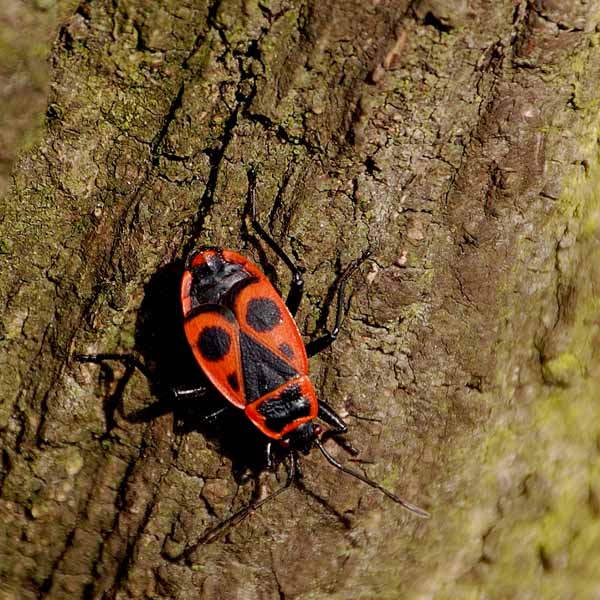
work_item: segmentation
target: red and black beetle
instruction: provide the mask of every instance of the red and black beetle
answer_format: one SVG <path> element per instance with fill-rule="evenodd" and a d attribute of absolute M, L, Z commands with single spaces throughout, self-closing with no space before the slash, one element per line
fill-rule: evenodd
<path fill-rule="evenodd" d="M 267 464 L 272 467 L 272 443 L 278 443 L 289 454 L 291 466 L 286 484 L 259 502 L 249 505 L 224 523 L 236 522 L 287 488 L 296 477 L 297 452 L 307 454 L 315 445 L 332 465 L 381 491 L 398 504 L 422 517 L 429 517 L 428 513 L 393 494 L 378 483 L 343 465 L 326 450 L 320 438 L 324 429 L 314 421 L 318 419 L 330 427 L 327 435 L 338 435 L 348 431 L 345 422 L 326 402 L 318 398 L 309 377 L 308 358 L 330 345 L 337 336 L 341 323 L 344 285 L 347 279 L 366 257 L 352 264 L 340 279 L 335 327 L 322 337 L 305 345 L 293 317 L 302 299 L 303 283 L 301 272 L 256 219 L 254 176 L 250 172 L 251 182 L 250 196 L 253 227 L 292 271 L 292 281 L 289 294 L 285 302 L 262 271 L 250 261 L 233 251 L 214 247 L 205 247 L 191 253 L 187 259 L 181 287 L 181 298 L 186 336 L 199 366 L 213 385 L 230 404 L 243 411 L 247 417 L 267 438 Z"/>
<path fill-rule="evenodd" d="M 331 331 L 305 345 L 294 319 L 302 297 L 304 284 L 301 271 L 256 219 L 255 194 L 255 177 L 253 171 L 249 172 L 252 225 L 260 236 L 292 271 L 292 282 L 285 302 L 262 271 L 250 261 L 233 251 L 214 247 L 206 247 L 192 252 L 187 258 L 181 285 L 181 297 L 185 334 L 198 364 L 211 383 L 229 403 L 203 418 L 208 421 L 233 407 L 244 411 L 247 418 L 267 437 L 267 467 L 273 467 L 272 444 L 277 443 L 289 459 L 288 477 L 284 484 L 266 497 L 248 505 L 207 533 L 194 546 L 214 540 L 223 528 L 239 522 L 249 514 L 290 487 L 299 473 L 297 462 L 297 453 L 307 454 L 315 445 L 333 466 L 375 488 L 400 505 L 421 517 L 429 518 L 429 513 L 396 496 L 377 482 L 342 464 L 327 451 L 323 444 L 324 438 L 347 433 L 347 425 L 328 403 L 318 397 L 309 378 L 308 358 L 326 348 L 336 339 L 341 325 L 344 289 L 346 281 L 368 255 L 350 265 L 339 280 L 335 325 Z M 126 360 L 148 374 L 143 365 L 129 354 L 77 355 L 78 360 L 97 362 L 114 359 Z M 206 386 L 192 389 L 174 389 L 175 397 L 202 397 L 208 392 Z M 317 419 L 329 426 L 325 433 Z"/>

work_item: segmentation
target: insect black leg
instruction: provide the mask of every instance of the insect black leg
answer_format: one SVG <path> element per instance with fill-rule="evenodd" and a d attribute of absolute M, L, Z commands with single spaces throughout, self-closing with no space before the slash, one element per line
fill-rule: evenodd
<path fill-rule="evenodd" d="M 272 500 L 290 488 L 297 476 L 297 455 L 293 452 L 289 454 L 289 467 L 286 482 L 276 490 L 262 499 L 251 503 L 204 534 L 194 545 L 185 552 L 184 557 L 187 556 L 199 546 L 213 542 L 221 533 L 238 524 L 253 512 L 268 502 Z"/>
<path fill-rule="evenodd" d="M 345 286 L 347 281 L 351 276 L 370 255 L 370 252 L 366 252 L 363 256 L 351 263 L 346 269 L 341 276 L 338 283 L 336 313 L 334 328 L 321 337 L 306 344 L 306 350 L 308 357 L 314 356 L 331 345 L 338 335 L 343 317 L 343 310 Z"/>
<path fill-rule="evenodd" d="M 136 368 L 148 379 L 151 380 L 150 374 L 146 366 L 138 357 L 133 354 L 107 353 L 100 353 L 98 354 L 75 354 L 74 359 L 79 362 L 90 362 L 101 365 L 101 369 L 107 369 L 103 362 L 112 360 L 121 362 L 125 366 L 125 371 L 123 375 L 117 382 L 114 390 L 106 399 L 104 405 L 104 409 L 106 421 L 106 434 L 108 434 L 117 426 L 116 413 L 120 412 L 120 406 L 125 388 Z M 128 420 L 136 421 L 138 417 L 124 417 Z"/>
<path fill-rule="evenodd" d="M 337 443 L 352 456 L 358 456 L 359 452 L 351 443 L 338 436 L 345 434 L 348 430 L 348 426 L 344 421 L 328 403 L 320 399 L 318 400 L 319 408 L 318 417 L 325 423 L 333 428 L 325 432 L 322 437 L 323 442 L 330 438 L 334 438 Z"/>
<path fill-rule="evenodd" d="M 172 388 L 172 392 L 176 399 L 200 399 L 204 397 L 207 393 L 207 388 L 203 386 L 193 388 L 179 388 L 181 387 Z"/>
<path fill-rule="evenodd" d="M 328 403 L 320 399 L 318 401 L 319 410 L 318 416 L 322 421 L 333 428 L 330 431 L 332 435 L 345 434 L 348 430 L 348 426 L 343 420 Z"/>
<path fill-rule="evenodd" d="M 275 460 L 274 462 L 273 451 L 272 442 L 269 441 L 266 445 L 265 451 L 266 457 L 266 466 L 268 470 L 274 470 Z"/>
<path fill-rule="evenodd" d="M 146 366 L 136 355 L 129 353 L 111 353 L 83 354 L 78 353 L 74 355 L 75 360 L 79 362 L 89 362 L 99 364 L 105 361 L 110 360 L 120 361 L 125 365 L 126 369 L 132 370 L 136 368 L 148 379 L 151 380 L 151 376 Z"/>
<path fill-rule="evenodd" d="M 199 416 L 199 420 L 204 423 L 212 424 L 219 421 L 226 414 L 230 413 L 230 405 L 225 405 L 207 414 L 202 414 L 204 415 Z"/>
<path fill-rule="evenodd" d="M 332 456 L 325 448 L 320 440 L 316 439 L 315 444 L 319 449 L 329 463 L 341 471 L 360 480 L 373 488 L 377 489 L 391 499 L 402 506 L 406 509 L 423 518 L 429 518 L 430 514 L 426 511 L 408 502 L 389 491 L 376 481 L 369 478 L 359 472 L 345 466 Z"/>
<path fill-rule="evenodd" d="M 292 315 L 295 316 L 303 296 L 304 282 L 301 269 L 293 262 L 280 246 L 262 226 L 257 219 L 256 210 L 256 174 L 253 168 L 248 171 L 249 187 L 249 197 L 251 220 L 252 225 L 254 229 L 263 240 L 283 261 L 290 270 L 292 274 L 292 279 L 289 292 L 286 301 L 286 305 Z"/>
<path fill-rule="evenodd" d="M 138 357 L 133 354 L 107 353 L 101 353 L 97 354 L 75 354 L 74 357 L 78 362 L 90 362 L 100 364 L 105 361 L 112 360 L 118 361 L 123 363 L 128 371 L 132 371 L 137 368 L 151 383 L 153 379 L 151 374 L 145 365 Z M 208 390 L 205 386 L 199 386 L 195 388 L 170 388 L 176 399 L 195 398 L 201 398 L 206 395 Z"/>
<path fill-rule="evenodd" d="M 171 390 L 176 400 L 202 400 L 207 396 L 208 390 L 205 386 L 200 386 L 200 387 L 188 389 L 184 388 L 172 388 Z M 231 404 L 226 404 L 210 412 L 199 417 L 202 422 L 211 423 L 218 421 L 221 417 L 230 412 Z"/>
<path fill-rule="evenodd" d="M 79 362 L 90 362 L 98 364 L 112 360 L 124 363 L 126 371 L 109 403 L 108 412 L 110 416 L 108 430 L 115 426 L 115 421 L 113 414 L 117 409 L 116 403 L 121 396 L 127 382 L 136 368 L 153 384 L 153 377 L 143 362 L 135 354 L 119 353 L 101 353 L 97 354 L 75 354 L 74 358 Z M 131 422 L 139 422 L 155 418 L 172 410 L 172 403 L 159 402 L 152 406 L 144 408 L 124 418 Z M 207 395 L 208 389 L 204 385 L 193 388 L 174 387 L 167 390 L 173 395 L 176 400 L 201 400 Z M 215 421 L 225 413 L 229 411 L 230 405 L 225 405 L 207 414 L 201 416 L 201 420 L 210 423 Z"/>

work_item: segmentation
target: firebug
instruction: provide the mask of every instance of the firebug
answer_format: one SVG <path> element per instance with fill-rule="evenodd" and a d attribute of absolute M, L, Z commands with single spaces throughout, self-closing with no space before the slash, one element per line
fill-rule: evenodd
<path fill-rule="evenodd" d="M 206 543 L 215 539 L 224 528 L 238 523 L 249 514 L 288 489 L 299 475 L 298 456 L 316 447 L 334 467 L 378 490 L 399 505 L 421 517 L 428 518 L 429 513 L 397 496 L 377 482 L 341 463 L 327 451 L 322 441 L 329 437 L 337 438 L 348 431 L 346 423 L 325 400 L 319 398 L 309 377 L 308 359 L 331 345 L 338 335 L 343 317 L 344 293 L 346 282 L 369 254 L 352 263 L 339 279 L 335 322 L 333 329 L 305 345 L 294 319 L 302 298 L 304 285 L 302 272 L 259 222 L 256 216 L 255 173 L 249 171 L 250 186 L 249 195 L 252 226 L 265 243 L 279 256 L 292 273 L 291 287 L 285 301 L 260 269 L 246 258 L 234 251 L 217 247 L 204 247 L 189 253 L 181 283 L 181 300 L 185 334 L 198 365 L 211 383 L 227 403 L 205 418 L 212 419 L 232 408 L 242 411 L 266 438 L 266 461 L 269 468 L 274 466 L 273 449 L 276 444 L 288 459 L 288 477 L 283 485 L 265 497 L 248 505 L 206 533 L 198 543 Z M 175 389 L 174 394 L 178 397 L 191 395 L 200 397 L 209 391 L 205 386 L 192 389 Z M 119 357 L 113 354 L 79 355 L 78 360 L 96 361 Z M 318 421 L 329 427 L 325 431 Z"/>

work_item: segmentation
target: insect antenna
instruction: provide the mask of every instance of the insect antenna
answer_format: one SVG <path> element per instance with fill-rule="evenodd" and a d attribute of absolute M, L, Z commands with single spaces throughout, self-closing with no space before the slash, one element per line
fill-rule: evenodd
<path fill-rule="evenodd" d="M 430 518 L 430 514 L 426 511 L 404 500 L 392 493 L 377 482 L 367 477 L 356 471 L 345 466 L 334 458 L 324 447 L 320 440 L 316 439 L 314 442 L 325 457 L 328 462 L 341 471 L 358 479 L 370 486 L 377 489 L 395 502 L 399 504 L 404 508 L 422 518 Z"/>

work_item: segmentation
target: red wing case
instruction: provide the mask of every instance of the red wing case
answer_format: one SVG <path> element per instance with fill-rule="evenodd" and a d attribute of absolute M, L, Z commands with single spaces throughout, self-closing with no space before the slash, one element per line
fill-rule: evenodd
<path fill-rule="evenodd" d="M 227 308 L 220 305 L 204 305 L 186 318 L 184 322 L 184 328 L 186 336 L 198 363 L 208 378 L 221 394 L 237 407 L 243 409 L 246 404 L 241 363 L 240 333 L 238 324 L 232 312 Z"/>
<path fill-rule="evenodd" d="M 297 373 L 304 375 L 308 374 L 308 362 L 305 347 L 296 324 L 281 297 L 264 275 L 262 278 L 246 285 L 239 290 L 233 302 L 232 307 L 242 331 L 291 365 Z"/>

